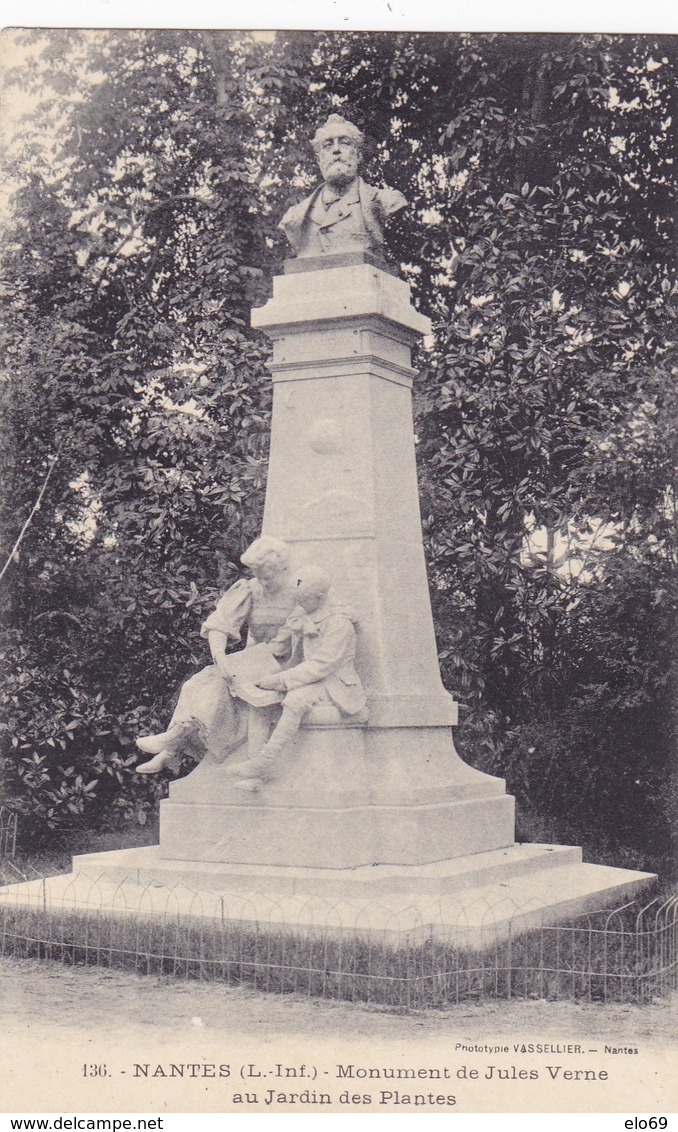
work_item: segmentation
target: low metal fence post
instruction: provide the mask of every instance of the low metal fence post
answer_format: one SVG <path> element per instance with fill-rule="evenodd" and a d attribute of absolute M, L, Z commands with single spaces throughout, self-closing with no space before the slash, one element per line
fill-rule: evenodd
<path fill-rule="evenodd" d="M 268 992 L 296 992 L 310 996 L 396 1006 L 407 1011 L 480 997 L 515 999 L 535 995 L 609 1001 L 646 1001 L 675 987 L 678 977 L 678 898 L 587 913 L 568 925 L 539 925 L 531 908 L 519 908 L 508 918 L 503 934 L 490 906 L 476 908 L 469 922 L 450 905 L 431 906 L 424 916 L 413 907 L 385 912 L 378 900 L 351 908 L 342 901 L 334 905 L 320 898 L 274 900 L 262 894 L 199 893 L 179 886 L 169 890 L 123 882 L 115 886 L 100 876 L 27 880 L 17 869 L 18 884 L 6 886 L 1 898 L 0 953 L 103 966 L 246 984 Z"/>

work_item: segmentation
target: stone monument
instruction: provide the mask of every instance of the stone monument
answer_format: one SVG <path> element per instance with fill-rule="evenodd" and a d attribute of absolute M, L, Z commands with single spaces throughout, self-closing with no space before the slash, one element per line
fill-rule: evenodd
<path fill-rule="evenodd" d="M 288 210 L 281 225 L 297 255 L 273 281 L 273 298 L 252 312 L 252 324 L 272 340 L 273 416 L 263 535 L 289 547 L 293 572 L 309 571 L 325 596 L 330 578 L 338 634 L 344 633 L 350 702 L 329 694 L 308 699 L 278 743 L 274 739 L 289 697 L 323 647 L 307 650 L 301 617 L 313 618 L 319 607 L 307 602 L 288 631 L 302 650 L 289 672 L 272 662 L 250 684 L 269 705 L 250 706 L 249 736 L 222 758 L 204 757 L 190 775 L 171 783 L 168 799 L 161 804 L 159 847 L 75 858 L 74 869 L 163 885 L 246 895 L 252 908 L 262 894 L 274 898 L 284 920 L 284 899 L 296 897 L 289 921 L 299 927 L 299 899 L 341 898 L 369 910 L 368 921 L 380 928 L 394 912 L 408 907 L 419 924 L 487 923 L 488 909 L 497 934 L 518 909 L 529 909 L 530 924 L 561 917 L 627 897 L 652 879 L 646 874 L 582 864 L 579 848 L 514 844 L 514 804 L 502 781 L 467 766 L 455 752 L 452 733 L 458 710 L 440 677 L 422 542 L 411 403 L 411 348 L 432 326 L 412 305 L 409 286 L 384 259 L 384 229 L 389 217 L 407 204 L 399 191 L 365 185 L 359 175 L 362 137 L 356 127 L 333 114 L 314 136 L 323 182 L 306 200 Z M 338 645 L 322 654 L 335 673 Z M 274 757 L 261 756 L 273 741 Z M 325 633 L 319 622 L 307 632 Z"/>
<path fill-rule="evenodd" d="M 367 720 L 355 723 L 312 711 L 272 781 L 245 802 L 234 790 L 233 776 L 204 762 L 190 777 L 173 784 L 161 811 L 161 852 L 164 857 L 269 866 L 340 869 L 387 864 L 418 865 L 513 845 L 513 800 L 506 795 L 503 782 L 469 768 L 454 753 L 451 728 L 456 721 L 456 704 L 441 684 L 424 559 L 416 475 L 411 400 L 411 348 L 419 335 L 431 333 L 430 323 L 411 306 L 408 284 L 371 261 L 383 243 L 383 224 L 389 211 L 404 207 L 403 195 L 365 187 L 358 175 L 360 137 L 354 126 L 333 115 L 314 139 L 325 181 L 308 199 L 287 212 L 281 226 L 292 235 L 298 258 L 274 284 L 273 299 L 252 314 L 252 322 L 272 338 L 273 418 L 263 531 L 290 546 L 294 567 L 313 562 L 328 571 L 337 598 L 356 609 L 358 627 L 357 667 L 367 696 Z"/>

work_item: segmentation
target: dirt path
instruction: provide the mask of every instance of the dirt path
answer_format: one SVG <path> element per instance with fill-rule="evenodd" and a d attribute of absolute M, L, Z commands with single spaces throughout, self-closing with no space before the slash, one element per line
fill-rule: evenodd
<path fill-rule="evenodd" d="M 106 1032 L 152 1032 L 168 1040 L 194 1025 L 218 1034 L 250 1036 L 254 1033 L 311 1037 L 420 1039 L 460 1033 L 470 1040 L 484 1040 L 489 1030 L 505 1037 L 532 1035 L 562 1035 L 595 1037 L 622 1045 L 642 1039 L 661 1042 L 678 1040 L 678 996 L 646 1006 L 520 1000 L 461 1004 L 444 1009 L 422 1011 L 408 1015 L 373 1006 L 306 998 L 296 995 L 268 995 L 245 988 L 87 968 L 72 968 L 26 960 L 0 960 L 3 1026 L 39 1026 L 43 1032 L 53 1030 L 56 1038 L 63 1028 L 90 1034 L 105 1024 Z"/>
<path fill-rule="evenodd" d="M 317 1064 L 326 1076 L 337 1073 L 337 1064 L 440 1064 L 478 1066 L 481 1078 L 492 1063 L 538 1068 L 540 1076 L 546 1075 L 546 1063 L 610 1065 L 609 1084 L 564 1092 L 552 1087 L 544 1100 L 533 1082 L 522 1083 L 498 1102 L 482 1083 L 463 1082 L 464 1107 L 470 1111 L 496 1111 L 494 1106 L 508 1106 L 506 1111 L 670 1110 L 678 1105 L 672 1068 L 678 1052 L 678 996 L 646 1006 L 530 1001 L 468 1003 L 406 1015 L 365 1005 L 265 994 L 249 989 L 88 968 L 66 968 L 54 963 L 0 960 L 2 1015 L 1 1054 L 5 1067 L 8 1111 L 183 1111 L 231 1111 L 234 1083 L 209 1080 L 138 1079 L 138 1065 L 167 1068 L 168 1063 L 230 1064 L 231 1078 L 247 1063 Z M 516 1053 L 513 1042 L 547 1042 L 549 1055 L 530 1059 Z M 83 1079 L 84 1065 L 107 1064 L 108 1080 Z M 637 1054 L 604 1056 L 606 1046 L 639 1050 Z M 634 1088 L 642 1088 L 642 1102 L 632 1104 Z M 578 1045 L 580 1061 L 565 1055 Z M 365 1093 L 364 1080 L 351 1087 Z M 495 1049 L 509 1046 L 503 1059 Z"/>

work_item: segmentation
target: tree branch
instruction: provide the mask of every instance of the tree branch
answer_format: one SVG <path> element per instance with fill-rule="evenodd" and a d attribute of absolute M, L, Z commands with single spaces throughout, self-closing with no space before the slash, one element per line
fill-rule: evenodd
<path fill-rule="evenodd" d="M 17 551 L 35 515 L 39 509 L 47 487 L 51 474 L 59 459 L 60 453 L 60 448 L 52 459 L 46 475 L 35 503 L 26 521 L 23 526 L 15 543 L 0 574 L 0 580 L 2 579 L 10 564 L 13 561 Z"/>
<path fill-rule="evenodd" d="M 177 202 L 185 201 L 198 204 L 209 209 L 216 209 L 216 204 L 190 193 L 181 193 L 164 199 L 146 209 L 141 219 L 141 223 L 149 216 L 154 213 Z"/>
<path fill-rule="evenodd" d="M 223 58 L 218 49 L 217 33 L 207 30 L 203 30 L 199 34 L 209 56 L 215 78 L 216 96 L 216 103 L 219 107 L 227 105 L 229 101 L 227 75 L 227 71 L 224 65 Z"/>
<path fill-rule="evenodd" d="M 73 614 L 62 610 L 49 610 L 37 615 L 33 620 L 36 622 L 46 618 L 50 619 L 50 620 L 57 617 L 69 620 L 75 623 L 79 628 L 84 630 L 86 627 L 82 620 Z"/>

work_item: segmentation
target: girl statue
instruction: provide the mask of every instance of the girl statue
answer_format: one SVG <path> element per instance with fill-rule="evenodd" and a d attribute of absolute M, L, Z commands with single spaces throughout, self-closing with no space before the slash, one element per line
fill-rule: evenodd
<path fill-rule="evenodd" d="M 269 536 L 262 536 L 254 541 L 241 557 L 241 562 L 249 569 L 254 577 L 237 581 L 220 599 L 214 611 L 201 626 L 201 635 L 207 638 L 213 662 L 183 683 L 170 724 L 164 733 L 138 737 L 137 745 L 142 751 L 155 757 L 135 768 L 140 774 L 155 774 L 164 769 L 178 771 L 182 752 L 189 750 L 199 757 L 206 755 L 219 763 L 246 739 L 248 706 L 233 695 L 225 651 L 229 641 L 239 641 L 244 624 L 248 627 L 246 648 L 269 641 L 274 637 L 296 604 L 296 579 L 290 574 L 288 546 L 280 540 Z"/>

